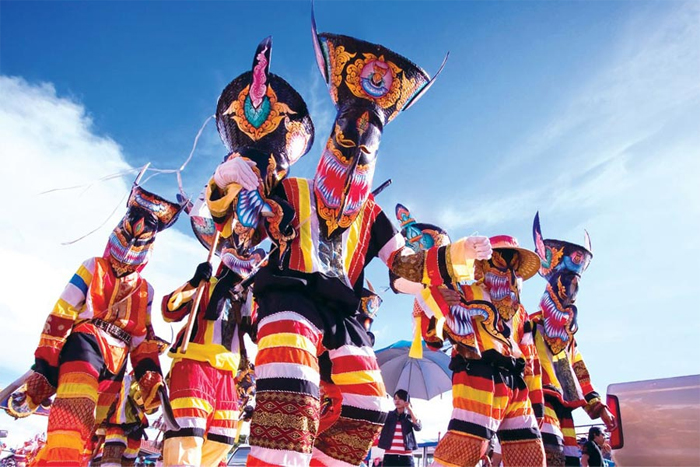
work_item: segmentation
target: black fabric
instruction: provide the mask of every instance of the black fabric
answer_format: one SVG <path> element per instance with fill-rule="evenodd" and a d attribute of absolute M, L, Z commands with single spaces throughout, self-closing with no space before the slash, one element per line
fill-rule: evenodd
<path fill-rule="evenodd" d="M 523 377 L 526 361 L 522 358 L 515 359 L 510 357 L 506 357 L 497 352 L 492 350 L 488 350 L 483 353 L 481 359 L 467 359 L 458 354 L 452 357 L 449 367 L 455 373 L 462 371 L 467 373 L 471 376 L 475 376 L 490 379 L 494 378 L 496 374 L 500 376 L 501 380 L 511 389 L 519 389 L 523 390 L 527 387 Z"/>
<path fill-rule="evenodd" d="M 323 346 L 330 350 L 337 349 L 345 345 L 351 345 L 359 347 L 366 346 L 371 347 L 372 342 L 364 326 L 359 321 L 360 313 L 356 307 L 352 315 L 348 316 L 347 311 L 343 305 L 320 296 L 310 296 L 304 288 L 289 288 L 282 290 L 269 290 L 256 298 L 259 307 L 258 314 L 258 322 L 269 316 L 281 311 L 293 311 L 306 318 L 323 333 Z"/>
<path fill-rule="evenodd" d="M 310 382 L 305 380 L 290 378 L 267 378 L 256 380 L 256 393 L 261 394 L 267 392 L 291 392 L 299 394 L 305 394 L 319 399 L 319 387 Z"/>
<path fill-rule="evenodd" d="M 137 381 L 139 381 L 148 371 L 152 371 L 162 375 L 161 369 L 159 365 L 155 361 L 150 358 L 143 358 L 134 368 L 134 374 Z"/>
<path fill-rule="evenodd" d="M 584 445 L 582 450 L 582 454 L 588 454 L 588 465 L 591 467 L 601 467 L 604 465 L 602 453 L 599 446 L 593 441 L 587 441 Z"/>
<path fill-rule="evenodd" d="M 212 275 L 212 267 L 211 263 L 207 262 L 203 262 L 198 265 L 194 274 L 192 278 L 188 282 L 191 287 L 197 287 L 203 281 L 209 281 Z"/>
<path fill-rule="evenodd" d="M 387 413 L 387 417 L 379 438 L 378 447 L 386 450 L 391 447 L 392 442 L 396 428 L 396 425 L 399 421 L 401 424 L 404 446 L 407 450 L 415 450 L 417 445 L 414 433 L 414 428 L 419 432 L 421 428 L 420 424 L 414 424 L 409 414 L 405 411 L 400 415 L 396 409 Z"/>
<path fill-rule="evenodd" d="M 382 463 L 382 467 L 414 467 L 414 461 L 412 456 L 406 456 L 389 454 L 385 454 Z"/>
<path fill-rule="evenodd" d="M 564 446 L 562 438 L 554 434 L 550 433 L 542 432 L 541 434 L 544 446 L 549 450 L 558 452 L 563 453 Z"/>
<path fill-rule="evenodd" d="M 166 431 L 164 435 L 164 439 L 167 439 L 181 437 L 197 437 L 204 438 L 205 429 L 200 428 L 181 428 L 180 430 L 174 431 L 170 430 Z"/>
<path fill-rule="evenodd" d="M 541 435 L 539 429 L 535 427 L 531 428 L 527 428 L 508 430 L 499 430 L 498 433 L 499 440 L 502 442 L 515 441 L 519 441 L 533 439 L 540 439 Z"/>
<path fill-rule="evenodd" d="M 225 267 L 218 279 L 210 298 L 205 312 L 204 319 L 212 321 L 216 321 L 221 315 L 223 310 L 231 306 L 231 293 L 234 287 L 240 280 L 240 276 Z M 193 336 L 197 335 L 193 332 Z"/>
<path fill-rule="evenodd" d="M 212 441 L 233 446 L 235 443 L 235 438 L 217 434 L 208 433 L 206 437 L 207 437 L 207 439 Z"/>
<path fill-rule="evenodd" d="M 57 387 L 58 383 L 58 375 L 59 371 L 58 367 L 51 366 L 47 361 L 41 358 L 36 358 L 34 365 L 30 368 L 34 371 L 44 376 L 49 383 L 55 388 Z"/>
<path fill-rule="evenodd" d="M 494 436 L 495 432 L 483 426 L 477 424 L 456 419 L 451 419 L 448 425 L 448 430 L 452 430 L 460 432 L 465 433 L 482 438 L 484 440 L 489 440 Z"/>
<path fill-rule="evenodd" d="M 79 332 L 74 332 L 68 336 L 59 357 L 59 368 L 63 363 L 80 361 L 88 363 L 99 372 L 98 377 L 99 381 L 122 381 L 124 376 L 126 365 L 126 358 L 120 370 L 115 374 L 111 373 L 107 368 L 96 337 L 90 334 Z"/>
<path fill-rule="evenodd" d="M 384 412 L 376 410 L 365 409 L 344 405 L 342 407 L 340 416 L 345 418 L 384 424 L 388 414 Z"/>

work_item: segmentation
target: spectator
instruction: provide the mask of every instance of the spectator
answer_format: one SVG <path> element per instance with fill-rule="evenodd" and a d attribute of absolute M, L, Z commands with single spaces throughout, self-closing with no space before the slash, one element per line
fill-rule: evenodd
<path fill-rule="evenodd" d="M 414 467 L 412 451 L 418 447 L 415 439 L 414 430 L 419 431 L 423 428 L 420 421 L 413 412 L 410 402 L 410 397 L 406 391 L 401 389 L 395 392 L 394 397 L 395 410 L 389 412 L 384 426 L 381 432 L 379 440 L 378 447 L 385 450 L 383 465 L 387 467 L 403 466 Z"/>
<path fill-rule="evenodd" d="M 595 426 L 590 428 L 587 442 L 583 445 L 581 463 L 582 467 L 603 467 L 604 465 L 603 461 L 602 448 L 605 442 L 605 435 L 600 427 Z"/>

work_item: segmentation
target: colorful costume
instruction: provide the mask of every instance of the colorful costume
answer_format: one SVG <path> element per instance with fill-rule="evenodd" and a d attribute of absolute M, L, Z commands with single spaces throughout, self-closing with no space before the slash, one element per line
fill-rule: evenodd
<path fill-rule="evenodd" d="M 49 415 L 46 445 L 40 454 L 39 465 L 82 465 L 88 457 L 87 447 L 95 425 L 103 420 L 122 386 L 127 355 L 131 361 L 146 407 L 151 408 L 159 405 L 158 390 L 163 383 L 158 357 L 158 343 L 152 330 L 150 311 L 154 290 L 139 274 L 147 262 L 157 233 L 172 225 L 179 214 L 181 206 L 167 201 L 134 185 L 127 203 L 127 213 L 111 234 L 104 256 L 86 260 L 72 278 L 46 321 L 35 356 L 34 372 L 26 382 L 26 403 L 33 408 L 56 392 L 56 396 Z"/>
<path fill-rule="evenodd" d="M 432 82 L 426 73 L 406 59 L 381 46 L 343 36 L 314 33 L 317 59 L 339 112 L 319 163 L 315 179 L 283 178 L 265 200 L 272 212 L 292 213 L 289 223 L 279 222 L 272 216 L 265 216 L 261 224 L 275 245 L 268 264 L 255 275 L 254 292 L 258 305 L 256 374 L 257 380 L 256 407 L 251 424 L 249 465 L 332 465 L 337 466 L 360 465 L 388 412 L 384 387 L 360 309 L 365 266 L 376 256 L 399 275 L 430 283 L 458 280 L 473 252 L 466 238 L 454 246 L 416 254 L 404 247 L 404 240 L 370 194 L 377 150 L 383 127 L 416 100 Z M 237 216 L 237 196 L 250 171 L 246 165 L 236 163 L 234 158 L 220 166 L 209 186 L 208 203 L 216 221 L 225 225 Z M 324 393 L 340 393 L 343 403 L 336 421 L 319 434 L 319 356 L 328 351 L 331 383 Z"/>
<path fill-rule="evenodd" d="M 234 445 L 235 429 L 239 414 L 239 403 L 234 378 L 239 367 L 242 343 L 241 330 L 241 308 L 250 305 L 250 300 L 232 300 L 228 293 L 241 278 L 224 266 L 219 274 L 203 284 L 204 294 L 196 314 L 194 327 L 186 354 L 180 353 L 185 329 L 179 333 L 176 344 L 168 355 L 174 359 L 169 378 L 169 389 L 174 416 L 182 429 L 178 431 L 167 431 L 164 436 L 164 466 L 183 466 L 218 465 Z M 180 321 L 193 311 L 193 299 L 196 289 L 189 283 L 163 298 L 162 311 L 166 322 Z"/>
<path fill-rule="evenodd" d="M 440 349 L 444 337 L 453 344 L 453 354 L 450 366 L 453 371 L 453 411 L 447 432 L 436 447 L 433 465 L 456 466 L 476 465 L 485 452 L 493 435 L 497 433 L 502 444 L 504 465 L 544 465 L 544 454 L 538 424 L 543 412 L 540 371 L 532 339 L 531 326 L 527 313 L 519 301 L 519 279 L 526 280 L 536 273 L 539 261 L 534 253 L 519 247 L 515 239 L 507 235 L 490 238 L 493 249 L 492 259 L 476 263 L 476 283 L 452 282 L 443 287 L 418 287 L 392 277 L 392 286 L 396 290 L 415 294 L 414 314 L 420 318 L 416 325 L 429 345 Z M 402 231 L 411 245 L 418 250 L 450 243 L 445 231 L 432 224 L 417 224 L 403 205 L 397 205 L 397 218 L 401 221 Z"/>
<path fill-rule="evenodd" d="M 186 353 L 181 353 L 184 332 L 180 333 L 170 355 L 173 359 L 169 385 L 173 413 L 182 429 L 164 433 L 164 466 L 183 466 L 218 465 L 234 445 L 242 400 L 237 390 L 235 377 L 241 365 L 247 369 L 247 361 L 241 362 L 241 356 L 244 352 L 243 333 L 248 332 L 254 309 L 252 295 L 242 283 L 264 259 L 264 251 L 251 249 L 260 241 L 258 216 L 263 215 L 275 222 L 281 222 L 286 213 L 266 203 L 265 196 L 286 174 L 288 167 L 309 150 L 313 140 L 313 127 L 304 101 L 292 87 L 281 78 L 269 72 L 272 42 L 269 37 L 260 43 L 255 54 L 252 70 L 237 77 L 223 90 L 217 105 L 217 125 L 221 137 L 229 152 L 228 159 L 248 160 L 256 163 L 256 179 L 261 182 L 248 190 L 241 190 L 232 208 L 236 213 L 236 222 L 227 224 L 222 239 L 214 244 L 215 230 L 213 220 L 202 200 L 194 205 L 191 212 L 192 225 L 196 235 L 208 248 L 215 248 L 223 262 L 217 276 L 211 279 L 211 265 L 206 272 L 207 262 L 200 265 L 193 279 L 162 299 L 162 313 L 167 322 L 179 321 L 196 312 L 195 323 Z M 197 310 L 193 310 L 196 288 L 203 279 L 203 297 Z"/>
<path fill-rule="evenodd" d="M 537 213 L 533 226 L 533 234 L 536 250 L 541 259 L 539 274 L 547 280 L 548 284 L 540 302 L 539 311 L 530 316 L 535 324 L 535 341 L 542 368 L 542 380 L 545 404 L 545 419 L 542 431 L 548 466 L 580 465 L 580 455 L 576 439 L 572 411 L 582 406 L 592 419 L 602 416 L 607 425 L 612 428 L 614 420 L 591 383 L 588 371 L 581 355 L 578 350 L 574 335 L 578 328 L 575 302 L 581 275 L 587 268 L 592 257 L 589 236 L 585 235 L 585 247 L 559 240 L 543 239 Z"/>
<path fill-rule="evenodd" d="M 91 464 L 103 467 L 128 466 L 133 466 L 140 450 L 141 442 L 145 435 L 145 429 L 149 426 L 138 384 L 134 378 L 134 374 L 131 372 L 124 376 L 122 387 L 115 402 L 110 409 L 106 419 L 102 426 L 101 433 L 105 438 L 97 458 Z M 155 409 L 150 409 L 147 414 L 155 413 Z M 99 464 L 95 461 L 99 459 Z"/>

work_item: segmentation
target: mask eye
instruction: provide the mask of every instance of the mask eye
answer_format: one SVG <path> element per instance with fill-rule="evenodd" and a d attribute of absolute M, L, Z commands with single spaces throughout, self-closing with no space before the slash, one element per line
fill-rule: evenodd
<path fill-rule="evenodd" d="M 132 232 L 135 237 L 139 237 L 144 232 L 145 226 L 145 220 L 142 218 L 135 223 L 134 224 L 132 228 Z"/>

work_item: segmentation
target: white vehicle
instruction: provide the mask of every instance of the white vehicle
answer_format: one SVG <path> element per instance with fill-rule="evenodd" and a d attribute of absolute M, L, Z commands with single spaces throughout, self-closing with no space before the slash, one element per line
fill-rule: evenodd
<path fill-rule="evenodd" d="M 618 421 L 618 428 L 611 433 L 610 442 L 615 463 L 620 466 L 700 466 L 700 375 L 685 376 L 644 381 L 610 384 L 607 390 L 607 404 Z"/>

